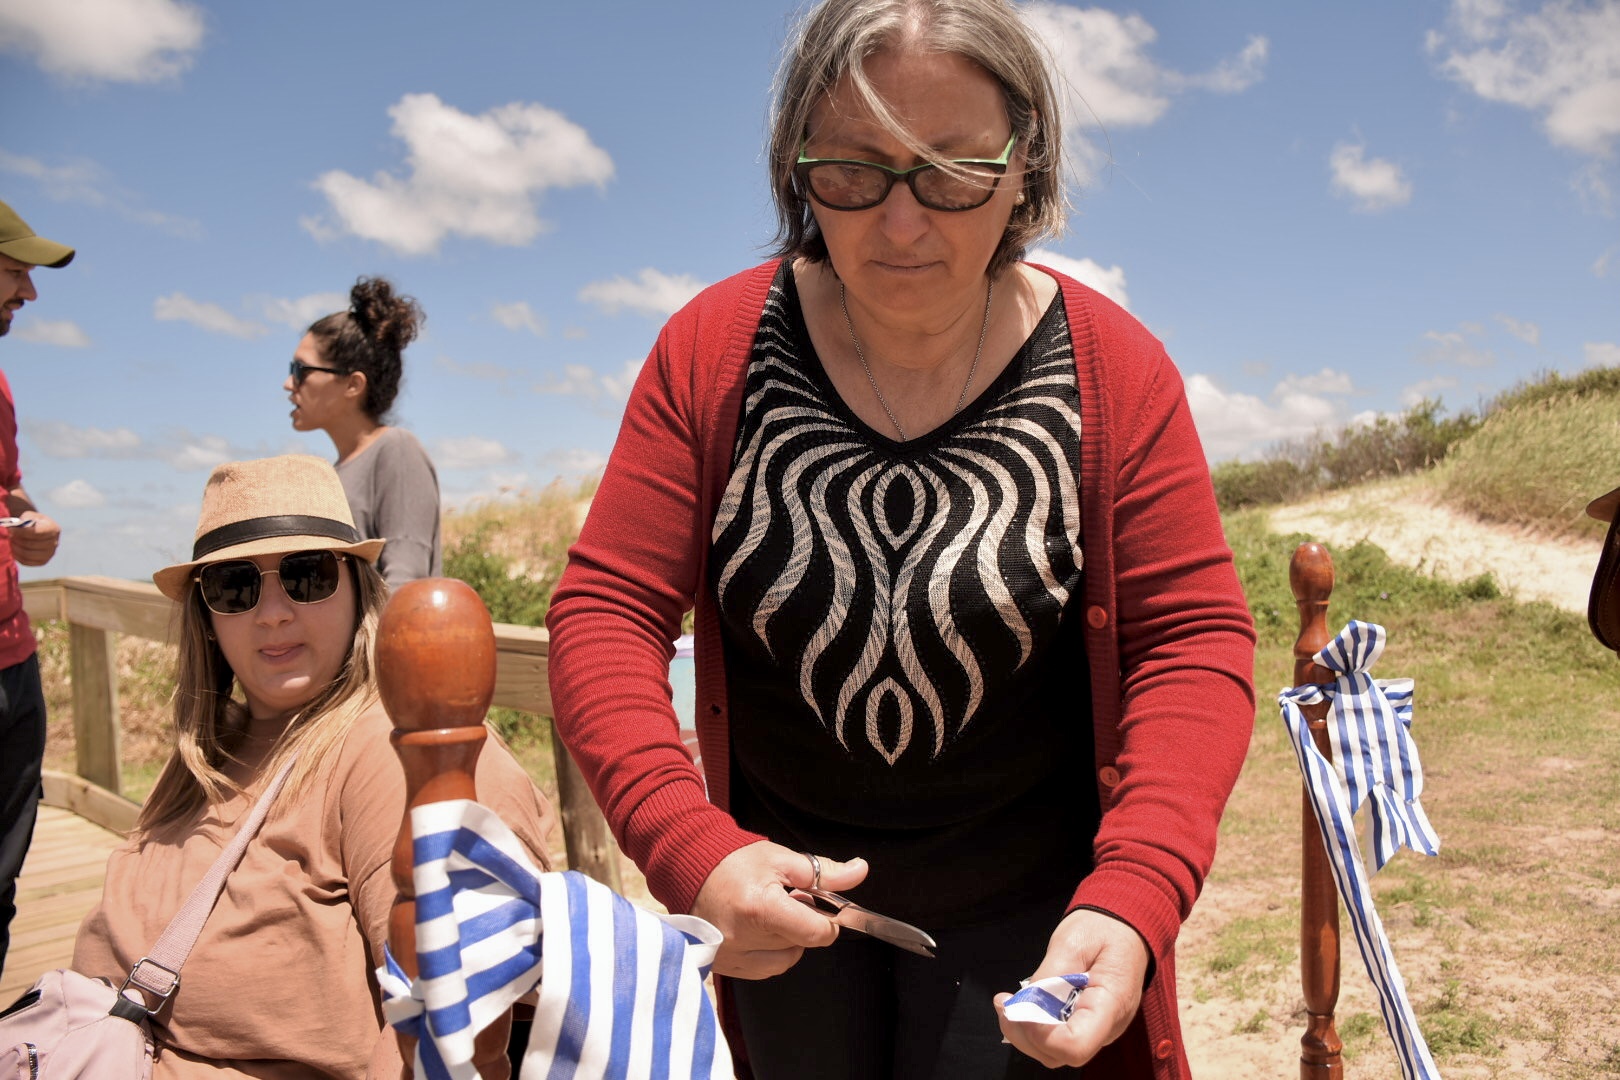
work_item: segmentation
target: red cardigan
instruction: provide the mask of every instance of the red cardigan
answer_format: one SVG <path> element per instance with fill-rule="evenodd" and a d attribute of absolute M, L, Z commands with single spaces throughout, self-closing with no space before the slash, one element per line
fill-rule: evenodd
<path fill-rule="evenodd" d="M 1113 913 L 1141 933 L 1154 958 L 1154 973 L 1132 1028 L 1097 1060 L 1103 1075 L 1178 1080 L 1190 1077 L 1176 1013 L 1174 943 L 1213 859 L 1218 821 L 1246 753 L 1253 722 L 1253 624 L 1224 539 L 1207 466 L 1178 373 L 1158 341 L 1127 313 L 1084 285 L 1053 273 L 1060 283 L 1074 347 L 1083 425 L 1080 462 L 1087 638 L 1101 823 L 1095 843 L 1095 869 L 1078 886 L 1072 903 Z M 578 761 L 623 850 L 644 870 L 652 894 L 674 911 L 687 911 L 706 878 L 725 855 L 761 837 L 740 828 L 727 813 L 730 768 L 726 682 L 716 603 L 706 583 L 712 521 L 728 478 L 753 339 L 777 264 L 773 261 L 706 289 L 665 325 L 632 391 L 614 451 L 548 613 L 550 686 L 557 729 Z M 700 776 L 680 739 L 667 673 L 683 615 L 696 606 L 696 718 L 704 776 Z"/>

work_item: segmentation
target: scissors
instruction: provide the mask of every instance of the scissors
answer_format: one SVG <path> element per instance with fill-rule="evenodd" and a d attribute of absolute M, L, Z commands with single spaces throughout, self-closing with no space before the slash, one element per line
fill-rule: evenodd
<path fill-rule="evenodd" d="M 824 915 L 836 924 L 872 936 L 918 955 L 933 958 L 936 941 L 926 932 L 910 924 L 873 912 L 832 891 L 814 886 L 789 889 L 789 895 Z"/>

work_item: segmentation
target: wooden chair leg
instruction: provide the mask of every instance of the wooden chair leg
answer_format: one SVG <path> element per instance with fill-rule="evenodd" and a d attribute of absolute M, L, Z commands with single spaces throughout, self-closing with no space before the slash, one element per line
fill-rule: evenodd
<path fill-rule="evenodd" d="M 486 738 L 484 723 L 493 694 L 496 675 L 496 644 L 490 617 L 479 596 L 464 583 L 451 579 L 423 579 L 403 585 L 391 598 L 380 622 L 376 649 L 380 696 L 395 727 L 392 740 L 407 777 L 407 808 L 393 856 L 392 874 L 398 895 L 390 915 L 389 949 L 410 976 L 417 975 L 412 845 L 409 811 L 420 804 L 461 799 L 476 800 L 475 765 Z M 510 1070 L 507 1054 L 510 1014 L 478 1034 L 474 1063 L 483 1077 L 508 1077 Z M 409 1076 L 414 1055 L 413 1039 L 399 1037 Z"/>
<path fill-rule="evenodd" d="M 1339 1080 L 1343 1077 L 1342 1043 L 1335 1029 L 1335 1014 L 1340 988 L 1340 939 L 1338 894 L 1309 795 L 1302 795 L 1301 978 L 1307 1013 L 1307 1028 L 1301 1039 L 1301 1080 Z M 1330 642 L 1326 613 L 1334 583 L 1333 563 L 1327 549 L 1317 543 L 1300 544 L 1290 562 L 1290 583 L 1299 612 L 1300 631 L 1294 647 L 1294 685 L 1330 683 L 1333 674 L 1313 662 L 1312 657 Z M 1326 725 L 1327 703 L 1302 708 L 1318 749 L 1326 756 L 1332 757 Z"/>

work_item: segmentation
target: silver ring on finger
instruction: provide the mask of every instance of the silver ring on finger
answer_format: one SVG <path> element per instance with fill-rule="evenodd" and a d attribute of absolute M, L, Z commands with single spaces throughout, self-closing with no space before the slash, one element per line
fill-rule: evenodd
<path fill-rule="evenodd" d="M 819 888 L 821 879 L 822 871 L 821 863 L 817 855 L 807 851 L 803 853 L 809 861 L 811 865 L 813 874 L 812 888 Z"/>

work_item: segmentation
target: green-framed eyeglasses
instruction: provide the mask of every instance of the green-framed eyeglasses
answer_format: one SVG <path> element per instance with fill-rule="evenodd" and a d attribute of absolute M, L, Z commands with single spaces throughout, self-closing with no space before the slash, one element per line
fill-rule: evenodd
<path fill-rule="evenodd" d="M 851 211 L 869 209 L 884 202 L 896 182 L 905 181 L 920 205 L 936 211 L 959 212 L 978 208 L 989 202 L 1007 168 L 1018 136 L 1014 132 L 1000 156 L 992 159 L 950 159 L 948 170 L 930 162 L 903 171 L 860 160 L 807 158 L 802 150 L 793 171 L 801 190 L 828 209 Z"/>

